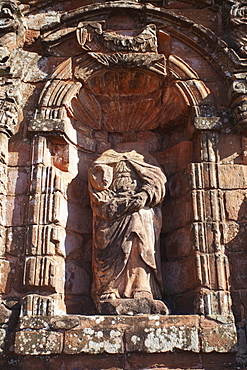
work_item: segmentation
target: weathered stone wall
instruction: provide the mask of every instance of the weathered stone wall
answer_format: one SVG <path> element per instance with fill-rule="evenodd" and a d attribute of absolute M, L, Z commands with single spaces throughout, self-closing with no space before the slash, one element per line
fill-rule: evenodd
<path fill-rule="evenodd" d="M 224 342 L 224 354 L 217 346 L 217 336 L 224 338 L 226 332 L 217 323 L 233 321 L 232 312 L 240 334 L 239 360 L 244 364 L 247 351 L 245 327 L 247 301 L 246 210 L 247 175 L 246 164 L 246 37 L 246 4 L 240 1 L 155 1 L 149 2 L 35 1 L 12 2 L 7 0 L 0 3 L 0 109 L 1 113 L 0 132 L 0 264 L 1 274 L 0 285 L 2 321 L 1 336 L 4 368 L 34 368 L 79 369 L 200 368 L 211 369 L 234 368 L 235 357 L 234 334 L 228 344 Z M 91 296 L 92 273 L 91 269 L 92 217 L 87 186 L 88 168 L 106 149 L 148 151 L 156 158 L 167 176 L 167 193 L 163 206 L 163 225 L 161 239 L 161 250 L 164 297 L 173 314 L 196 314 L 196 325 L 198 348 L 194 353 L 176 345 L 168 349 L 168 353 L 151 354 L 138 347 L 130 348 L 130 328 L 141 320 L 131 318 L 123 332 L 119 323 L 115 326 L 122 334 L 121 351 L 93 355 L 83 354 L 81 340 L 77 335 L 71 337 L 78 342 L 70 353 L 68 338 L 74 324 L 79 329 L 84 316 L 69 317 L 70 324 L 55 325 L 54 315 L 95 315 L 96 311 Z M 190 319 L 185 315 L 184 328 L 176 335 L 191 334 Z M 45 319 L 26 324 L 24 316 L 46 315 Z M 134 31 L 134 45 L 123 42 L 122 36 Z M 210 352 L 203 346 L 203 333 L 210 338 Z M 180 316 L 172 320 L 179 326 Z M 37 349 L 38 343 L 48 350 Z M 29 349 L 27 339 L 34 341 Z M 18 324 L 19 312 L 23 320 Z M 118 36 L 110 34 L 117 29 Z"/>

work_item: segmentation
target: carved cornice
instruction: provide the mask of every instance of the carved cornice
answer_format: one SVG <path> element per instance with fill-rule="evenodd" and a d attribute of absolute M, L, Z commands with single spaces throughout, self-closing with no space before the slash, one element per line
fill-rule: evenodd
<path fill-rule="evenodd" d="M 124 11 L 127 9 L 141 16 L 145 11 L 145 22 L 158 25 L 159 32 L 169 30 L 170 35 L 180 40 L 194 49 L 199 53 L 205 57 L 212 67 L 222 74 L 222 77 L 228 79 L 235 70 L 247 67 L 247 61 L 239 56 L 233 49 L 229 48 L 228 44 L 223 40 L 217 37 L 212 31 L 201 25 L 199 25 L 187 18 L 171 11 L 167 9 L 154 7 L 150 4 L 144 4 L 135 2 L 123 1 L 111 1 L 113 2 L 99 3 L 88 5 L 62 15 L 60 26 L 55 29 L 50 28 L 43 31 L 42 36 L 42 42 L 48 53 L 52 54 L 54 49 L 55 56 L 58 44 L 63 42 L 67 39 L 74 37 L 77 27 L 80 22 L 87 23 L 100 23 L 97 19 L 102 17 L 117 9 Z M 98 35 L 94 40 L 97 44 L 97 38 L 101 37 L 100 30 L 97 25 L 93 33 Z"/>

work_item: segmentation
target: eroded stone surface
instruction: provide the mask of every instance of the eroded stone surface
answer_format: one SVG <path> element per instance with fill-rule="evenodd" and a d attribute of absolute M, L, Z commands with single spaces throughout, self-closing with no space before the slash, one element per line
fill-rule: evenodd
<path fill-rule="evenodd" d="M 179 348 L 185 349 L 186 339 L 191 355 L 195 354 L 197 329 L 206 354 L 215 348 L 219 352 L 208 357 L 210 365 L 199 361 L 199 356 L 187 366 L 206 368 L 219 361 L 222 350 L 231 351 L 235 328 L 218 316 L 229 316 L 233 307 L 236 320 L 243 326 L 247 313 L 246 232 L 246 137 L 247 118 L 246 49 L 246 2 L 190 1 L 137 2 L 71 1 L 20 1 L 2 0 L 0 6 L 0 243 L 0 292 L 5 298 L 18 297 L 22 303 L 22 315 L 47 315 L 22 320 L 19 329 L 27 334 L 28 344 L 37 335 L 39 345 L 43 345 L 41 338 L 59 337 L 66 332 L 82 330 L 72 341 L 74 351 L 125 351 L 123 338 L 131 333 L 128 345 L 135 351 L 162 351 Z M 198 313 L 214 317 L 217 322 L 196 324 L 170 321 L 170 328 L 161 319 L 149 325 L 138 318 L 143 334 L 129 331 L 137 328 L 132 318 L 110 324 L 105 318 L 106 338 L 102 348 L 98 330 L 104 332 L 103 321 L 96 317 L 98 327 L 93 334 L 82 331 L 95 326 L 90 320 L 81 328 L 81 317 L 53 317 L 52 314 L 79 313 L 95 313 L 90 295 L 92 276 L 91 266 L 92 218 L 86 186 L 88 167 L 107 149 L 130 151 L 144 149 L 154 155 L 168 178 L 167 197 L 164 204 L 161 243 L 162 265 L 166 294 L 173 312 Z M 4 348 L 11 350 L 11 331 L 15 323 L 12 306 L 1 306 L 1 338 L 6 333 Z M 67 360 L 58 356 L 59 365 L 54 358 L 53 367 L 86 367 L 94 369 L 93 360 Z M 141 357 L 133 355 L 125 364 L 111 361 L 109 366 L 98 363 L 97 367 L 139 368 Z M 30 361 L 30 366 L 45 368 L 47 359 L 41 357 Z M 176 366 L 166 360 L 157 362 L 161 367 Z M 48 353 L 49 347 L 38 347 L 39 354 Z M 145 358 L 145 369 L 156 366 Z M 180 353 L 178 368 L 185 367 Z M 92 337 L 94 345 L 89 349 L 87 339 Z M 118 330 L 120 334 L 113 338 L 110 330 Z M 60 351 L 62 347 L 53 345 L 52 352 Z M 228 368 L 222 361 L 220 369 Z M 22 364 L 29 365 L 27 357 Z"/>
<path fill-rule="evenodd" d="M 89 189 L 91 205 L 93 212 L 93 248 L 92 255 L 93 279 L 92 294 L 99 312 L 106 314 L 112 311 L 116 314 L 126 314 L 131 310 L 133 314 L 144 313 L 155 313 L 160 311 L 155 310 L 155 300 L 161 299 L 161 284 L 159 250 L 159 237 L 162 223 L 161 204 L 164 198 L 166 178 L 162 170 L 154 158 L 147 152 L 139 153 L 135 151 L 125 152 L 110 150 L 103 153 L 93 164 L 89 170 Z M 164 304 L 163 314 L 169 311 Z"/>
<path fill-rule="evenodd" d="M 212 320 L 208 320 L 202 317 L 200 320 L 201 331 L 200 329 L 200 335 L 202 346 L 202 351 L 208 353 L 213 351 L 222 353 L 223 352 L 232 352 L 230 351 L 236 352 L 237 348 L 236 347 L 236 326 L 232 323 L 227 323 L 223 325 L 216 322 Z"/>
<path fill-rule="evenodd" d="M 129 316 L 81 316 L 73 315 L 61 317 L 53 317 L 48 320 L 44 317 L 22 318 L 20 322 L 20 331 L 16 332 L 15 353 L 26 355 L 61 353 L 72 354 L 86 353 L 91 354 L 99 354 L 103 353 L 116 354 L 137 352 L 152 353 L 160 353 L 171 352 L 177 349 L 197 353 L 202 352 L 208 353 L 213 351 L 223 353 L 236 350 L 236 332 L 235 327 L 231 320 L 220 320 L 206 319 L 196 315 L 182 316 L 149 315 Z"/>
<path fill-rule="evenodd" d="M 21 331 L 16 333 L 15 347 L 15 351 L 17 354 L 34 355 L 46 355 L 58 353 L 62 353 L 63 338 L 63 334 L 55 332 L 49 332 L 44 330 L 36 331 L 24 330 L 26 331 Z"/>

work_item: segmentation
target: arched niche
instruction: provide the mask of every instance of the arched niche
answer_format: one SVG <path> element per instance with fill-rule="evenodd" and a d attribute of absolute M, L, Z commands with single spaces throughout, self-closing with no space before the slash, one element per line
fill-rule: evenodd
<path fill-rule="evenodd" d="M 214 112 L 214 98 L 209 88 L 200 77 L 183 59 L 170 53 L 168 29 L 185 43 L 189 43 L 200 54 L 206 54 L 205 63 L 207 63 L 208 51 L 218 47 L 218 41 L 203 29 L 198 29 L 187 20 L 166 11 L 159 11 L 148 5 L 145 23 L 135 29 L 136 34 L 130 34 L 133 38 L 147 31 L 153 43 L 148 41 L 140 53 L 122 45 L 118 53 L 99 39 L 107 36 L 107 41 L 120 46 L 124 35 L 123 30 L 112 32 L 113 25 L 104 32 L 103 21 L 111 10 L 109 4 L 85 7 L 62 17 L 62 29 L 47 31 L 43 37 L 43 43 L 51 55 L 60 52 L 62 61 L 44 87 L 40 96 L 35 119 L 30 123 L 29 134 L 43 137 L 52 143 L 53 166 L 62 172 L 70 172 L 66 185 L 69 194 L 73 182 L 83 183 L 83 190 L 86 194 L 87 167 L 103 151 L 110 148 L 133 149 L 144 148 L 150 150 L 162 166 L 168 177 L 168 195 L 164 205 L 164 221 L 161 245 L 164 271 L 165 298 L 174 302 L 173 312 L 200 313 L 211 315 L 230 315 L 230 305 L 227 261 L 220 243 L 220 217 L 205 205 L 208 201 L 217 211 L 222 205 L 221 195 L 215 184 L 217 131 L 209 132 L 217 126 L 218 120 Z M 68 198 L 66 232 L 70 233 L 72 208 L 76 218 L 80 218 L 83 211 L 85 220 L 90 223 L 90 205 L 74 207 Z M 128 11 L 128 3 L 111 2 L 111 8 L 127 11 L 133 16 L 133 9 L 142 15 L 142 5 L 133 3 Z M 90 225 L 77 231 L 85 240 L 90 240 Z M 213 167 L 211 183 L 205 187 L 204 178 L 209 166 Z M 56 154 L 59 144 L 62 148 L 60 154 L 68 163 L 67 167 L 57 160 Z M 71 57 L 65 47 L 68 43 L 76 46 Z M 193 38 L 194 32 L 204 41 L 199 47 Z M 155 21 L 154 27 L 146 23 L 150 16 Z M 215 68 L 224 74 L 225 69 L 218 63 Z M 207 122 L 205 135 L 200 131 L 204 129 L 202 119 Z M 65 250 L 69 248 L 69 238 L 65 239 Z M 210 241 L 211 235 L 216 238 L 213 245 Z M 223 274 L 225 283 L 221 285 L 220 278 Z M 68 169 L 75 162 L 73 171 Z M 225 53 L 219 48 L 218 55 Z M 67 307 L 71 298 L 68 294 Z M 210 269 L 210 265 L 219 270 Z M 89 295 L 90 288 L 85 289 Z"/>

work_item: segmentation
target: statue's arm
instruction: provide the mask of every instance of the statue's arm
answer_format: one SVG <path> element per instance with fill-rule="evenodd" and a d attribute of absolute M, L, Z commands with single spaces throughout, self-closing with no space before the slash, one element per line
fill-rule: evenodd
<path fill-rule="evenodd" d="M 118 218 L 122 216 L 126 213 L 128 213 L 128 209 L 129 197 L 127 196 L 119 196 L 115 195 L 109 199 L 92 196 L 91 199 L 91 204 L 93 211 L 93 213 L 101 218 L 108 220 L 112 220 L 116 218 Z"/>

